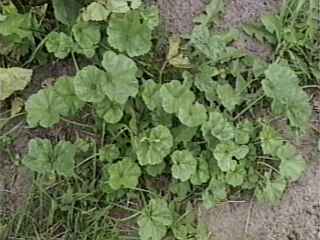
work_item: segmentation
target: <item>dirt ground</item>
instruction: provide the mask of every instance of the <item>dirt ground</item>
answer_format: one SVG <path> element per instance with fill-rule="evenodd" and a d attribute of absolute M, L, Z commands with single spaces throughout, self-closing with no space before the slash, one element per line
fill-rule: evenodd
<path fill-rule="evenodd" d="M 320 153 L 316 149 L 316 142 L 319 137 L 314 132 L 306 136 L 303 141 L 297 144 L 309 162 L 309 168 L 303 178 L 290 186 L 279 206 L 272 207 L 249 201 L 241 203 L 226 203 L 208 211 L 202 211 L 201 218 L 208 226 L 214 240 L 320 240 Z M 16 210 L 24 205 L 32 184 L 31 175 L 26 169 L 17 167 L 6 153 L 0 151 L 0 214 L 13 214 Z M 192 18 L 203 11 L 206 0 L 150 0 L 157 3 L 165 20 L 168 31 L 181 34 L 192 31 Z M 276 11 L 280 6 L 281 0 L 229 0 L 223 20 L 224 27 L 237 26 L 257 19 L 263 14 Z M 39 80 L 55 78 L 65 74 L 73 74 L 74 70 L 69 63 L 38 67 L 32 83 L 39 84 Z M 11 153 L 22 156 L 26 150 L 27 143 L 34 135 L 27 130 L 26 123 L 17 123 L 20 129 L 15 129 L 15 136 L 19 136 Z M 267 45 L 259 46 L 249 38 L 249 44 L 254 51 L 271 51 Z M 33 84 L 25 93 L 29 94 L 42 87 Z M 316 113 L 315 121 L 320 122 L 320 114 Z M 238 43 L 247 48 L 247 43 Z M 320 125 L 315 125 L 319 130 Z M 6 131 L 0 132 L 0 136 Z"/>

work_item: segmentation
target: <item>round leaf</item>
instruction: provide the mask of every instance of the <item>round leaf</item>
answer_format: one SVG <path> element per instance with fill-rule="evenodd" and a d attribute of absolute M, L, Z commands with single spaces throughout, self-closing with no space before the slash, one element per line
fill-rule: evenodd
<path fill-rule="evenodd" d="M 123 105 L 127 101 L 130 96 L 135 97 L 138 92 L 138 82 L 136 78 L 137 70 L 138 70 L 134 61 L 124 55 L 115 53 L 111 51 L 109 51 L 104 54 L 102 63 L 103 67 L 107 70 L 108 74 L 108 78 L 104 78 L 102 86 L 103 90 L 110 100 L 118 103 Z"/>
<path fill-rule="evenodd" d="M 234 157 L 238 156 L 243 157 L 244 153 L 248 154 L 248 149 L 244 150 L 243 146 L 238 146 L 232 142 L 228 143 L 221 143 L 217 145 L 214 151 L 214 157 L 217 159 L 218 165 L 221 170 L 226 172 L 235 170 L 237 163 L 234 159 Z"/>
<path fill-rule="evenodd" d="M 207 182 L 209 180 L 210 176 L 208 162 L 202 157 L 201 157 L 197 159 L 197 165 L 196 170 L 193 175 L 192 175 L 190 180 L 193 185 L 200 185 Z"/>
<path fill-rule="evenodd" d="M 60 77 L 62 78 L 58 79 L 54 86 L 54 90 L 57 94 L 59 96 L 64 99 L 65 103 L 66 103 L 67 109 L 65 116 L 73 115 L 78 111 L 84 106 L 84 102 L 79 99 L 75 92 L 73 81 L 74 80 L 70 77 Z"/>
<path fill-rule="evenodd" d="M 166 234 L 168 228 L 173 222 L 173 217 L 167 203 L 164 199 L 152 199 L 149 203 L 143 210 L 141 214 L 138 219 L 139 230 L 140 240 L 161 240 Z"/>
<path fill-rule="evenodd" d="M 116 49 L 122 52 L 127 52 L 130 57 L 140 56 L 148 53 L 151 48 L 151 31 L 147 24 L 142 20 L 139 13 L 135 11 L 130 11 L 124 15 L 122 14 L 113 14 L 110 19 L 109 26 L 107 30 L 108 36 L 108 41 L 111 46 Z"/>
<path fill-rule="evenodd" d="M 92 2 L 92 3 L 88 5 L 82 14 L 82 17 L 84 21 L 102 21 L 107 20 L 110 13 L 110 11 L 104 7 L 101 3 L 97 2 Z"/>
<path fill-rule="evenodd" d="M 193 93 L 179 82 L 180 81 L 174 80 L 173 80 L 168 83 L 162 85 L 160 91 L 160 95 L 162 99 L 162 106 L 165 111 L 170 114 L 174 113 L 178 113 L 179 109 L 182 108 L 186 108 L 190 106 L 194 101 L 195 97 Z"/>
<path fill-rule="evenodd" d="M 62 59 L 66 58 L 73 49 L 73 45 L 74 43 L 71 37 L 62 32 L 58 33 L 59 32 L 52 32 L 48 34 L 46 43 L 45 44 L 46 47 L 49 53 L 53 53 L 57 58 Z"/>
<path fill-rule="evenodd" d="M 56 174 L 62 175 L 66 177 L 71 177 L 74 173 L 74 166 L 76 150 L 76 146 L 72 144 L 69 142 L 64 141 L 60 141 L 55 147 L 54 149 L 55 157 L 52 168 L 58 173 Z"/>
<path fill-rule="evenodd" d="M 172 169 L 172 173 L 173 177 L 182 181 L 187 181 L 195 172 L 196 171 L 197 163 L 196 159 L 193 157 L 192 153 L 186 150 L 182 150 L 184 151 L 175 151 L 171 156 L 171 157 L 173 164 Z"/>
<path fill-rule="evenodd" d="M 105 97 L 104 93 L 102 92 L 101 85 L 103 82 L 107 81 L 108 77 L 106 73 L 103 71 L 94 66 L 87 66 L 77 73 L 77 74 L 74 79 L 74 83 L 75 91 L 78 97 L 82 100 L 86 102 L 101 102 Z"/>
<path fill-rule="evenodd" d="M 178 112 L 178 117 L 181 122 L 185 125 L 189 127 L 195 127 L 200 125 L 204 123 L 207 119 L 207 113 L 206 109 L 202 104 L 196 103 L 193 105 L 192 105 L 180 108 Z"/>
<path fill-rule="evenodd" d="M 202 131 L 204 135 L 208 132 L 210 132 L 213 136 L 217 138 L 221 141 L 226 141 L 230 140 L 234 138 L 234 128 L 232 124 L 226 120 L 222 113 L 216 111 L 214 112 L 210 112 L 209 115 L 209 120 L 203 124 L 202 129 Z"/>
<path fill-rule="evenodd" d="M 37 138 L 30 140 L 30 141 L 28 145 L 28 152 L 22 161 L 23 165 L 24 165 L 33 171 L 44 174 L 46 173 L 50 173 L 52 171 L 51 166 L 51 164 L 49 156 L 53 156 L 53 149 L 51 144 L 49 140 L 45 139 L 42 139 Z"/>
<path fill-rule="evenodd" d="M 96 109 L 98 116 L 102 117 L 107 123 L 109 123 L 113 124 L 119 122 L 123 116 L 123 109 L 122 105 L 118 104 L 119 103 L 112 102 L 108 99 L 106 98 L 105 100 L 97 104 Z"/>
<path fill-rule="evenodd" d="M 301 156 L 291 144 L 288 143 L 283 145 L 277 150 L 277 156 L 281 159 L 281 163 L 279 167 L 280 173 L 283 177 L 291 181 L 296 181 L 303 173 L 306 167 L 306 163 L 302 156 Z"/>
<path fill-rule="evenodd" d="M 64 99 L 55 92 L 53 88 L 44 89 L 39 91 L 38 93 L 33 95 L 28 99 L 26 103 L 27 119 L 28 124 L 32 127 L 36 127 L 38 124 L 43 127 L 47 128 L 52 126 L 60 121 L 60 115 L 67 115 L 68 111 L 68 107 Z"/>
<path fill-rule="evenodd" d="M 152 111 L 161 106 L 161 104 L 160 89 L 161 85 L 156 83 L 152 80 L 148 80 L 143 86 L 142 95 L 144 102 L 149 110 Z"/>
<path fill-rule="evenodd" d="M 234 109 L 236 105 L 240 104 L 241 99 L 239 95 L 235 91 L 232 87 L 231 85 L 227 84 L 217 85 L 217 93 L 224 107 L 230 112 L 232 112 Z"/>
<path fill-rule="evenodd" d="M 99 25 L 95 24 L 96 23 L 84 22 L 79 22 L 73 26 L 72 31 L 75 39 L 78 43 L 83 49 L 94 49 L 95 47 L 100 41 L 101 36 L 100 29 Z"/>
<path fill-rule="evenodd" d="M 164 126 L 160 125 L 150 130 L 150 132 L 141 136 L 137 141 L 136 146 L 136 152 L 140 165 L 153 165 L 160 164 L 163 160 L 163 158 L 167 156 L 170 152 L 171 148 L 173 145 L 173 138 L 171 134 L 169 129 Z"/>
<path fill-rule="evenodd" d="M 139 178 L 141 174 L 140 166 L 130 159 L 126 158 L 123 158 L 125 159 L 121 161 L 111 165 L 108 169 L 108 172 L 110 176 L 109 181 L 109 185 L 110 185 L 112 189 L 117 190 L 121 188 L 134 188 L 137 186 Z"/>

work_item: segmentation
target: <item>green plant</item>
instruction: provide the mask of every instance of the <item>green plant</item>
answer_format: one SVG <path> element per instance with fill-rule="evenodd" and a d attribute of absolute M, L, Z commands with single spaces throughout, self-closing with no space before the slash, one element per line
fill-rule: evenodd
<path fill-rule="evenodd" d="M 54 16 L 61 24 L 47 35 L 44 44 L 48 53 L 59 59 L 71 56 L 77 69 L 76 76 L 58 78 L 54 84 L 30 96 L 26 103 L 26 120 L 30 127 L 54 128 L 62 122 L 74 125 L 86 134 L 94 136 L 90 144 L 72 135 L 68 141 L 56 139 L 32 139 L 29 144 L 29 150 L 21 163 L 37 173 L 39 198 L 52 208 L 48 226 L 53 226 L 59 217 L 68 230 L 65 236 L 75 239 L 121 239 L 116 229 L 121 229 L 121 222 L 138 223 L 139 239 L 160 240 L 167 236 L 172 238 L 202 240 L 208 239 L 208 234 L 195 218 L 189 216 L 192 208 L 201 201 L 205 207 L 211 208 L 238 192 L 254 194 L 258 200 L 273 204 L 278 202 L 289 183 L 297 180 L 305 170 L 306 162 L 293 146 L 274 128 L 270 117 L 258 118 L 260 108 L 272 110 L 273 117 L 288 119 L 288 128 L 300 134 L 308 130 L 312 111 L 308 96 L 301 85 L 306 82 L 306 75 L 298 71 L 282 51 L 277 52 L 277 56 L 271 64 L 240 51 L 230 45 L 238 36 L 238 32 L 212 33 L 212 21 L 221 10 L 223 1 L 212 1 L 189 38 L 172 41 L 164 64 L 158 64 L 154 43 L 160 12 L 154 7 L 146 7 L 140 0 L 95 1 L 85 4 L 53 0 Z M 286 52 L 301 45 L 283 33 L 290 15 L 262 18 L 263 26 L 259 28 L 247 27 L 246 32 L 279 45 Z M 90 58 L 90 64 L 80 69 L 76 59 Z M 125 217 L 120 219 L 114 218 L 118 211 L 125 211 Z M 87 224 L 87 232 L 81 235 L 76 231 Z M 310 33 L 306 30 L 304 37 L 311 38 Z M 306 71 L 314 74 L 309 66 Z M 82 116 L 89 116 L 87 123 Z M 218 4 L 219 8 L 215 9 L 213 4 Z M 299 16 L 293 13 L 293 18 Z"/>

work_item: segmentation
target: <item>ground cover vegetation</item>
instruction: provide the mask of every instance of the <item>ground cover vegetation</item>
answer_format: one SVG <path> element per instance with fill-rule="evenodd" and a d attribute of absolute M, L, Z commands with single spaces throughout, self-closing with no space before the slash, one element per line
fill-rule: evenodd
<path fill-rule="evenodd" d="M 272 124 L 275 119 L 284 118 L 291 132 L 298 138 L 311 128 L 312 108 L 309 102 L 311 91 L 319 91 L 320 78 L 319 61 L 319 7 L 316 0 L 297 0 L 285 1 L 279 13 L 262 17 L 261 22 L 225 32 L 218 31 L 217 24 L 224 10 L 224 0 L 211 0 L 201 15 L 196 18 L 193 32 L 182 36 L 169 35 L 166 51 L 161 46 L 164 32 L 160 31 L 161 20 L 158 8 L 138 0 L 97 0 L 93 1 L 54 0 L 40 2 L 6 1 L 0 3 L 0 57 L 1 63 L 0 74 L 1 128 L 5 129 L 14 120 L 26 121 L 29 130 L 56 131 L 59 126 L 70 126 L 77 130 L 54 138 L 35 137 L 29 141 L 27 153 L 20 157 L 9 151 L 16 139 L 7 134 L 0 135 L 0 147 L 9 153 L 14 163 L 25 167 L 33 173 L 33 186 L 25 207 L 13 215 L 0 217 L 0 234 L 10 239 L 139 239 L 145 240 L 180 239 L 206 240 L 210 237 L 204 225 L 198 223 L 197 214 L 198 207 L 211 208 L 224 201 L 255 197 L 259 201 L 275 204 L 279 202 L 288 185 L 303 175 L 307 162 L 294 147 Z M 23 89 L 32 84 L 33 67 L 40 64 L 70 60 L 76 70 L 75 76 L 62 76 L 25 97 Z M 269 59 L 262 59 L 238 49 L 231 44 L 242 34 L 246 34 L 271 45 L 274 50 Z"/>

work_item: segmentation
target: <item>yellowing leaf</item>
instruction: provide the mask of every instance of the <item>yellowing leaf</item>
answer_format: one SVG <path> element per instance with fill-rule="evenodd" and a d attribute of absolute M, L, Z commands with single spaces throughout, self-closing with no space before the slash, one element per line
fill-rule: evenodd
<path fill-rule="evenodd" d="M 167 57 L 167 59 L 172 66 L 179 68 L 190 68 L 191 66 L 190 62 L 188 57 L 184 56 L 182 52 L 181 54 L 179 50 L 180 50 L 181 38 L 180 38 L 176 36 L 173 36 L 169 38 L 169 51 Z"/>
<path fill-rule="evenodd" d="M 11 103 L 11 116 L 14 116 L 19 113 L 22 109 L 24 105 L 24 100 L 21 98 L 17 97 L 13 99 Z"/>
<path fill-rule="evenodd" d="M 23 90 L 26 86 L 31 80 L 32 75 L 32 71 L 31 69 L 27 69 L 15 67 L 11 67 L 13 68 L 0 68 L 0 100 L 4 100 L 16 91 L 21 90 Z"/>

